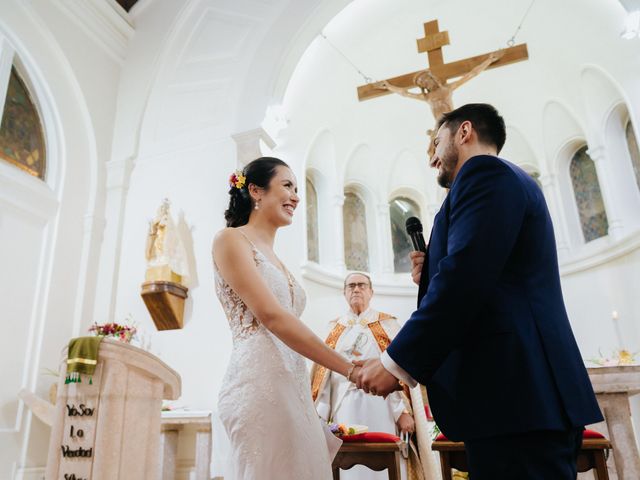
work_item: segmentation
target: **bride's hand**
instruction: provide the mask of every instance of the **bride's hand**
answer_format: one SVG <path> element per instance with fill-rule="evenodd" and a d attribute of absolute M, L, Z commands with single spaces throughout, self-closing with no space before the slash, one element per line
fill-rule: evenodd
<path fill-rule="evenodd" d="M 357 385 L 359 381 L 360 374 L 362 370 L 363 363 L 364 362 L 355 360 L 352 362 L 355 366 L 350 376 L 350 381 L 355 384 Z"/>

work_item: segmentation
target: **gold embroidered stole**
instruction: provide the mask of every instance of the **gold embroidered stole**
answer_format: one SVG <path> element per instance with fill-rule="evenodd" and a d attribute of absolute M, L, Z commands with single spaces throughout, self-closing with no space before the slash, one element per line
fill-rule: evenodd
<path fill-rule="evenodd" d="M 312 398 L 314 402 L 317 398 L 320 388 L 327 371 L 326 367 L 318 365 L 314 373 L 312 381 Z M 331 331 L 325 341 L 325 342 L 331 349 L 335 349 L 337 342 L 346 327 L 340 323 L 336 323 L 335 327 Z"/>

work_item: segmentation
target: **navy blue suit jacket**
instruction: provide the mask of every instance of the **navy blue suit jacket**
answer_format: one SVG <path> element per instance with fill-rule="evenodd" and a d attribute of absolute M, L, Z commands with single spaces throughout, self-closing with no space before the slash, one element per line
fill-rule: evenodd
<path fill-rule="evenodd" d="M 451 440 L 464 440 L 539 430 L 559 430 L 587 425 L 603 420 L 568 320 L 562 296 L 555 241 L 551 220 L 542 192 L 530 176 L 518 167 L 497 157 L 483 155 L 471 158 L 462 166 L 434 222 L 420 284 L 418 307 L 387 349 L 392 359 L 415 379 L 427 387 L 430 404 L 439 427 Z"/>

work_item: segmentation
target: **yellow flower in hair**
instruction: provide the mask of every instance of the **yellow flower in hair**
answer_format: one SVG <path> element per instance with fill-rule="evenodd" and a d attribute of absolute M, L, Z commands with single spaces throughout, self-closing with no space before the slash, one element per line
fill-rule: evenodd
<path fill-rule="evenodd" d="M 230 187 L 234 187 L 238 189 L 240 189 L 244 187 L 245 186 L 246 178 L 242 173 L 242 172 L 238 170 L 231 174 L 231 175 L 229 179 L 229 183 Z"/>

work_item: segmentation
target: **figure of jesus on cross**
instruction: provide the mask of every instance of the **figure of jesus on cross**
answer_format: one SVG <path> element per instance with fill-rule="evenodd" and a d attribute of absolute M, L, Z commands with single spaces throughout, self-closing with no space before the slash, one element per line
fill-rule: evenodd
<path fill-rule="evenodd" d="M 427 102 L 431 108 L 433 116 L 436 121 L 444 114 L 454 109 L 452 96 L 453 91 L 479 74 L 484 70 L 528 59 L 526 43 L 485 54 L 446 64 L 443 60 L 442 47 L 449 44 L 448 31 L 440 32 L 437 19 L 424 24 L 425 37 L 417 40 L 418 53 L 428 52 L 429 68 L 378 82 L 371 83 L 358 87 L 358 97 L 360 101 L 366 100 L 391 93 Z M 428 131 L 432 142 L 436 132 L 432 130 Z M 449 84 L 448 79 L 459 78 Z M 428 154 L 432 153 L 432 145 L 430 145 Z"/>

